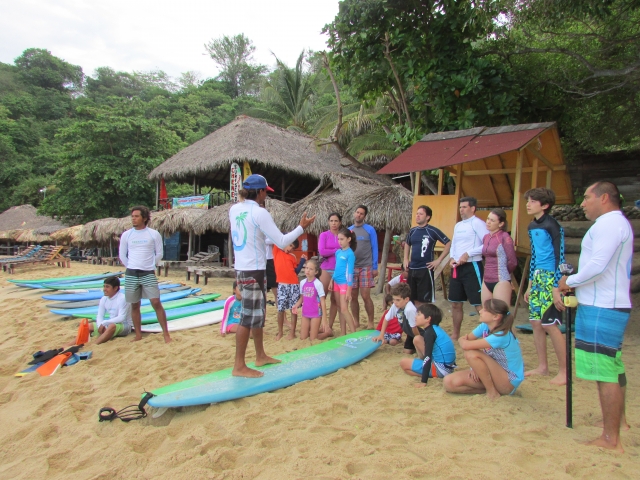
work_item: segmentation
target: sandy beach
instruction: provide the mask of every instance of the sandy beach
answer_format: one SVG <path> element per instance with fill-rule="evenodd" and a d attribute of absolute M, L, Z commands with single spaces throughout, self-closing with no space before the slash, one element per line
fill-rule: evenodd
<path fill-rule="evenodd" d="M 565 428 L 565 388 L 550 386 L 548 377 L 527 378 L 515 395 L 492 402 L 483 396 L 459 396 L 444 393 L 441 380 L 431 380 L 425 389 L 412 388 L 419 379 L 405 376 L 398 367 L 403 347 L 384 346 L 364 361 L 336 373 L 277 391 L 227 403 L 170 410 L 161 416 L 129 422 L 98 422 L 98 410 L 106 405 L 118 409 L 138 402 L 141 392 L 231 366 L 235 348 L 235 336 L 220 337 L 217 326 L 173 333 L 173 343 L 165 345 L 161 335 L 146 334 L 142 342 L 132 343 L 131 337 L 83 348 L 94 356 L 45 378 L 34 373 L 18 379 L 14 374 L 26 367 L 34 352 L 59 347 L 74 340 L 78 322 L 48 313 L 41 292 L 12 286 L 7 278 L 38 278 L 114 271 L 118 268 L 73 263 L 71 269 L 44 267 L 8 275 L 0 272 L 0 479 L 66 478 L 83 479 L 255 479 L 312 478 L 322 479 L 453 478 L 461 479 L 636 478 L 640 467 L 640 385 L 640 333 L 638 308 L 633 312 L 625 338 L 623 358 L 627 368 L 627 416 L 632 430 L 621 433 L 626 454 L 620 455 L 578 443 L 598 436 L 601 430 L 592 426 L 600 417 L 595 383 L 578 380 L 574 382 L 574 429 Z M 274 355 L 310 345 L 308 341 L 275 341 L 276 327 L 275 307 L 270 307 L 265 333 L 267 353 Z M 519 334 L 527 369 L 537 363 L 532 335 Z M 230 295 L 232 279 L 211 279 L 203 292 Z M 438 304 L 446 312 L 442 327 L 451 332 L 451 313 L 440 291 Z M 463 333 L 475 327 L 478 317 L 464 316 Z M 550 369 L 554 375 L 558 367 L 549 342 Z M 185 282 L 184 272 L 173 272 L 168 279 Z M 374 297 L 377 321 L 382 313 L 380 297 Z M 516 324 L 526 322 L 526 309 L 520 309 Z M 458 346 L 458 366 L 467 367 Z M 253 347 L 250 343 L 248 359 L 253 360 Z"/>

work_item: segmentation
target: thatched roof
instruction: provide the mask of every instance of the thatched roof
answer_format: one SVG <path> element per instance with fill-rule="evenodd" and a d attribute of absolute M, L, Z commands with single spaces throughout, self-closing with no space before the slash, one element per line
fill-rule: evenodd
<path fill-rule="evenodd" d="M 18 230 L 20 229 L 16 230 L 8 230 L 0 232 L 0 239 L 5 240 L 14 240 L 21 235 L 24 230 Z"/>
<path fill-rule="evenodd" d="M 194 227 L 194 232 L 199 235 L 203 234 L 205 231 L 209 230 L 220 233 L 228 233 L 230 229 L 229 211 L 233 203 L 229 202 L 222 205 L 210 209 L 195 222 Z M 282 229 L 285 222 L 291 216 L 290 209 L 291 206 L 285 202 L 269 198 L 266 201 L 266 208 L 272 216 L 277 226 Z"/>
<path fill-rule="evenodd" d="M 149 226 L 164 235 L 170 235 L 178 231 L 185 232 L 193 231 L 196 223 L 208 210 L 197 208 L 177 208 L 152 213 Z M 129 227 L 131 225 L 129 216 Z"/>
<path fill-rule="evenodd" d="M 32 243 L 51 242 L 52 240 L 50 236 L 46 234 L 37 234 L 34 229 L 29 229 L 27 230 L 23 230 L 22 233 L 15 238 L 16 242 Z"/>
<path fill-rule="evenodd" d="M 38 215 L 36 208 L 31 205 L 27 205 L 15 206 L 10 208 L 0 214 L 0 231 L 16 230 L 18 229 L 25 230 L 29 230 L 47 226 L 58 226 L 65 229 L 66 225 L 50 217 Z"/>
<path fill-rule="evenodd" d="M 83 226 L 81 225 L 74 226 L 58 230 L 51 234 L 50 237 L 54 240 L 60 242 L 75 243 L 78 239 L 78 237 Z"/>
<path fill-rule="evenodd" d="M 366 223 L 370 224 L 377 230 L 390 230 L 395 233 L 407 232 L 411 227 L 413 203 L 413 198 L 411 192 L 402 186 L 390 186 L 375 189 L 358 198 L 358 202 L 352 205 L 345 214 L 345 217 L 351 219 L 358 204 L 366 205 L 368 208 L 368 213 L 366 219 Z"/>
<path fill-rule="evenodd" d="M 246 160 L 251 166 L 252 170 L 265 176 L 277 193 L 282 193 L 282 179 L 284 179 L 286 196 L 294 198 L 303 198 L 314 188 L 308 184 L 320 182 L 328 176 L 336 174 L 350 175 L 356 178 L 367 178 L 382 184 L 392 184 L 391 180 L 384 176 L 376 175 L 373 169 L 345 156 L 332 144 L 318 146 L 315 138 L 307 135 L 280 128 L 274 125 L 246 116 L 239 116 L 233 121 L 202 139 L 180 151 L 152 171 L 149 176 L 150 180 L 164 179 L 185 182 L 192 182 L 194 176 L 198 178 L 198 184 L 228 189 L 230 166 L 233 161 L 241 165 Z"/>

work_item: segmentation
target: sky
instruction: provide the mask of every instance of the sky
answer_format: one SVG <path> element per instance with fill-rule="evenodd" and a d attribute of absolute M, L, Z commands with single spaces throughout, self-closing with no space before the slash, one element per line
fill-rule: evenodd
<path fill-rule="evenodd" d="M 108 66 L 118 71 L 147 71 L 161 69 L 176 79 L 182 72 L 195 71 L 203 79 L 217 76 L 218 68 L 205 51 L 204 44 L 223 35 L 231 36 L 243 33 L 255 44 L 254 60 L 271 68 L 276 64 L 271 52 L 292 67 L 303 49 L 326 50 L 326 36 L 321 34 L 322 27 L 333 20 L 338 12 L 338 0 L 140 0 L 0 0 L 0 62 L 11 64 L 26 48 L 41 48 L 49 50 L 52 54 L 72 64 L 81 66 L 85 74 L 91 75 L 97 67 Z"/>

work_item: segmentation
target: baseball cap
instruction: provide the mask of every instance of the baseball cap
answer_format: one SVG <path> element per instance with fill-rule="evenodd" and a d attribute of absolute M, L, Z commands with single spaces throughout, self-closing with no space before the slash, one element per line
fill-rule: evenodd
<path fill-rule="evenodd" d="M 245 179 L 243 183 L 243 187 L 248 190 L 252 190 L 265 189 L 269 192 L 275 192 L 272 188 L 268 186 L 267 180 L 261 175 L 256 174 L 252 174 Z"/>

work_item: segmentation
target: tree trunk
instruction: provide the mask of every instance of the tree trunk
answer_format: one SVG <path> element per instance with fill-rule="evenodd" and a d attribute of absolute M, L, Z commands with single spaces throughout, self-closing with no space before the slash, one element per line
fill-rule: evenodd
<path fill-rule="evenodd" d="M 386 271 L 388 259 L 388 254 L 390 246 L 392 234 L 392 230 L 386 229 L 385 234 L 383 245 L 383 249 L 380 267 L 379 268 L 378 283 L 376 287 L 376 293 L 378 294 L 382 293 L 385 282 L 386 275 Z"/>

